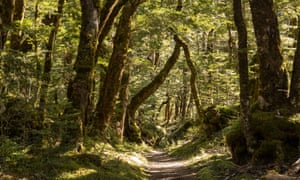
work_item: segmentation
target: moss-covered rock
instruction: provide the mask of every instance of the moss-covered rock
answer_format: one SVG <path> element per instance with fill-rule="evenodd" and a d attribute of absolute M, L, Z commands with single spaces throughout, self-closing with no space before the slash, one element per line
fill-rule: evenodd
<path fill-rule="evenodd" d="M 229 121 L 233 118 L 237 116 L 237 113 L 235 109 L 231 108 L 223 107 L 211 106 L 204 110 L 204 115 L 203 124 L 206 135 L 209 137 L 215 133 L 221 130 L 227 126 Z"/>
<path fill-rule="evenodd" d="M 285 162 L 292 162 L 298 157 L 299 153 L 298 149 L 300 140 L 300 117 L 296 118 L 291 116 L 287 114 L 283 114 L 278 111 L 273 112 L 254 111 L 250 117 L 251 130 L 255 139 L 255 143 L 252 148 L 254 152 L 248 153 L 246 142 L 238 121 L 233 125 L 229 129 L 226 135 L 226 140 L 232 154 L 234 162 L 241 164 L 249 162 L 256 164 L 280 163 Z"/>
<path fill-rule="evenodd" d="M 219 180 L 224 179 L 230 174 L 235 171 L 235 167 L 232 163 L 232 162 L 221 159 L 210 162 L 209 164 L 208 164 L 198 172 L 198 178 L 201 180 Z"/>
<path fill-rule="evenodd" d="M 275 161 L 276 162 L 280 163 L 283 162 L 285 154 L 284 156 L 284 153 L 282 143 L 282 141 L 276 140 L 272 140 L 268 141 L 262 141 L 262 142 L 253 155 L 252 160 L 254 163 L 265 164 L 271 163 Z"/>

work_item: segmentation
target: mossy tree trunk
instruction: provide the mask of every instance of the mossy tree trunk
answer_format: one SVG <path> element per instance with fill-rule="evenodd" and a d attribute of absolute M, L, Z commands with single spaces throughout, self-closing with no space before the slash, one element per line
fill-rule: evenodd
<path fill-rule="evenodd" d="M 23 37 L 23 33 L 20 29 L 19 31 L 19 27 L 17 27 L 12 31 L 11 36 L 11 41 L 10 45 L 11 49 L 17 50 L 21 50 L 26 52 L 27 51 L 25 47 L 22 47 L 26 44 L 24 43 L 28 43 L 27 40 L 22 39 Z M 25 10 L 26 0 L 16 0 L 15 3 L 15 9 L 14 14 L 13 21 L 17 21 L 19 22 L 14 25 L 19 26 L 22 24 L 24 17 Z"/>
<path fill-rule="evenodd" d="M 300 16 L 298 16 L 298 33 L 296 50 L 295 52 L 293 65 L 293 69 L 291 81 L 290 90 L 290 102 L 298 108 L 300 107 Z"/>
<path fill-rule="evenodd" d="M 154 80 L 140 90 L 137 94 L 133 96 L 127 109 L 127 115 L 125 123 L 125 135 L 128 139 L 130 141 L 136 142 L 140 142 L 141 140 L 140 134 L 140 130 L 136 123 L 135 116 L 137 110 L 140 105 L 158 89 L 165 80 L 170 71 L 175 64 L 180 54 L 180 49 L 181 45 L 180 45 L 178 36 L 174 34 L 174 39 L 176 43 L 175 46 L 174 50 L 171 56 L 168 60 L 163 68 L 159 73 L 157 76 L 155 76 Z"/>
<path fill-rule="evenodd" d="M 127 61 L 127 54 L 131 31 L 131 21 L 134 14 L 137 8 L 144 0 L 129 0 L 125 5 L 122 11 L 122 13 L 117 27 L 117 31 L 113 41 L 114 46 L 107 70 L 105 79 L 102 88 L 101 87 L 99 99 L 97 106 L 97 118 L 99 121 L 95 124 L 98 130 L 103 131 L 109 127 L 110 123 L 114 110 L 118 93 L 119 93 L 121 82 L 122 77 L 125 65 Z"/>
<path fill-rule="evenodd" d="M 280 37 L 278 27 L 278 22 L 277 17 L 273 9 L 273 0 L 249 0 L 251 9 L 252 17 L 256 39 L 257 49 L 257 55 L 259 62 L 260 72 L 259 96 L 258 101 L 259 105 L 262 110 L 271 110 L 283 105 L 286 105 L 288 101 L 287 102 L 288 83 L 286 71 L 282 68 L 283 59 L 279 49 L 280 43 Z"/>
<path fill-rule="evenodd" d="M 101 11 L 100 18 L 99 30 L 98 37 L 98 44 L 99 44 L 97 48 L 97 57 L 102 56 L 103 49 L 102 44 L 103 41 L 109 32 L 112 26 L 114 21 L 122 8 L 128 0 L 116 0 L 114 1 L 107 1 Z"/>
<path fill-rule="evenodd" d="M 238 50 L 239 72 L 240 94 L 240 116 L 243 127 L 243 131 L 248 149 L 248 151 L 252 151 L 252 149 L 251 145 L 253 140 L 253 136 L 251 130 L 249 119 L 249 92 L 248 88 L 249 80 L 248 69 L 248 65 L 247 38 L 247 31 L 243 16 L 241 0 L 234 0 L 233 3 L 234 17 L 234 21 L 237 28 L 238 36 Z"/>
<path fill-rule="evenodd" d="M 78 48 L 78 52 L 76 61 L 74 67 L 76 74 L 73 80 L 69 81 L 68 94 L 68 98 L 72 103 L 73 107 L 80 110 L 80 114 L 78 118 L 75 123 L 76 125 L 75 129 L 71 132 L 75 133 L 71 136 L 77 141 L 84 136 L 83 135 L 84 125 L 88 123 L 88 116 L 91 92 L 93 88 L 94 81 L 95 61 L 95 54 L 97 47 L 97 39 L 99 24 L 99 9 L 96 5 L 94 0 L 80 0 L 82 14 L 81 21 L 81 25 L 80 40 Z"/>
<path fill-rule="evenodd" d="M 8 34 L 8 30 L 11 25 L 13 21 L 14 14 L 15 8 L 15 0 L 4 0 L 0 1 L 0 53 L 2 52 L 7 39 Z"/>
<path fill-rule="evenodd" d="M 118 99 L 119 99 L 118 110 L 117 114 L 116 115 L 116 122 L 114 122 L 116 127 L 116 134 L 122 143 L 123 142 L 124 132 L 124 128 L 126 115 L 129 98 L 129 88 L 130 72 L 129 67 L 124 71 L 121 83 L 121 87 Z"/>

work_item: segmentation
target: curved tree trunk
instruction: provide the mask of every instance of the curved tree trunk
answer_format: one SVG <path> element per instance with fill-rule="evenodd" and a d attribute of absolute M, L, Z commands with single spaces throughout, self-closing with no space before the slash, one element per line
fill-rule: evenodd
<path fill-rule="evenodd" d="M 286 71 L 282 68 L 283 59 L 279 49 L 280 43 L 280 36 L 279 34 L 277 17 L 273 9 L 273 0 L 249 0 L 252 14 L 252 18 L 256 39 L 257 49 L 258 47 L 257 55 L 259 60 L 260 70 L 260 89 L 258 101 L 259 105 L 262 110 L 271 110 L 276 108 L 279 106 L 284 105 L 288 102 L 287 100 L 288 84 Z"/>
<path fill-rule="evenodd" d="M 100 93 L 99 100 L 97 106 L 97 117 L 99 120 L 96 125 L 97 129 L 101 131 L 106 130 L 110 123 L 111 118 L 113 114 L 118 93 L 120 89 L 121 81 L 124 69 L 127 59 L 127 54 L 131 31 L 131 21 L 134 14 L 139 4 L 143 2 L 142 0 L 133 0 L 126 3 L 121 15 L 117 29 L 116 35 L 113 42 L 114 46 L 112 55 L 111 56 L 105 79 Z"/>
<path fill-rule="evenodd" d="M 138 127 L 136 124 L 135 118 L 135 114 L 139 106 L 158 89 L 164 81 L 172 68 L 175 64 L 180 54 L 180 49 L 181 45 L 180 45 L 178 36 L 174 34 L 174 39 L 176 43 L 175 46 L 174 50 L 171 56 L 166 63 L 164 67 L 154 79 L 153 81 L 143 88 L 133 97 L 132 98 L 129 105 L 128 104 L 127 112 L 127 116 L 125 124 L 125 135 L 128 139 L 130 141 L 139 142 L 141 141 Z"/>

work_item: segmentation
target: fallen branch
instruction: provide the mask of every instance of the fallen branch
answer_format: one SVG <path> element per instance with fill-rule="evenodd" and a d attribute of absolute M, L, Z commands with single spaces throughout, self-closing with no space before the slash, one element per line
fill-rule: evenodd
<path fill-rule="evenodd" d="M 288 170 L 288 174 L 291 175 L 296 175 L 300 170 L 300 157 L 296 162 L 292 164 L 292 167 Z"/>

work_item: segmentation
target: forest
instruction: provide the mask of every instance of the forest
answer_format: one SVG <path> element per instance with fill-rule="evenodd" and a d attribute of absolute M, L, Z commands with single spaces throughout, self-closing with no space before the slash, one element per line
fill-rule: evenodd
<path fill-rule="evenodd" d="M 153 179 L 250 180 L 258 179 L 291 180 L 300 178 L 300 2 L 296 0 L 91 0 L 0 0 L 0 179 L 87 179 L 114 180 Z"/>

